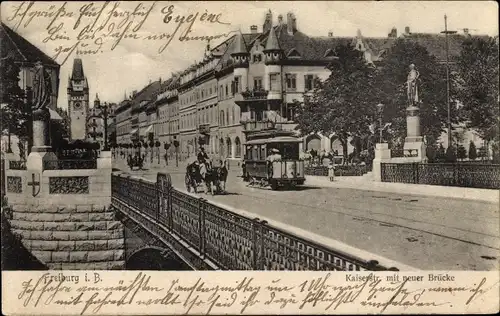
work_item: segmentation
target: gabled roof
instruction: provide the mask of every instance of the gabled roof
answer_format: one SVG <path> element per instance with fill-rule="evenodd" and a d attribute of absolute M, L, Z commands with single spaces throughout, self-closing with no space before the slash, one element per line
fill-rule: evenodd
<path fill-rule="evenodd" d="M 22 62 L 35 63 L 40 61 L 46 66 L 52 66 L 59 67 L 60 65 L 31 43 L 3 23 L 1 23 L 0 32 L 0 41 L 2 49 L 12 53 L 15 61 Z"/>

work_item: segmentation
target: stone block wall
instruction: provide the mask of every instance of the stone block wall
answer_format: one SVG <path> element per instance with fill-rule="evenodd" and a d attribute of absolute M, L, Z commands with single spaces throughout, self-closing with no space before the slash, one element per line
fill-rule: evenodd
<path fill-rule="evenodd" d="M 66 206 L 13 204 L 11 208 L 10 221 L 13 233 L 19 237 L 22 243 L 33 255 L 50 269 L 77 270 L 100 270 L 123 269 L 125 265 L 124 229 L 122 223 L 114 219 L 114 213 L 111 208 L 93 204 Z"/>

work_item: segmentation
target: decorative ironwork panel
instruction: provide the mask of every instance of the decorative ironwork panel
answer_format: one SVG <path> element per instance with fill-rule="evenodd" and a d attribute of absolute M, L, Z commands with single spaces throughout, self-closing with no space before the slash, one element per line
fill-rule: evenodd
<path fill-rule="evenodd" d="M 80 169 L 97 169 L 97 160 L 71 160 L 67 159 L 69 160 L 46 161 L 43 162 L 44 168 L 44 170 L 57 170 Z"/>
<path fill-rule="evenodd" d="M 49 177 L 49 194 L 89 194 L 89 176 L 73 176 L 71 177 Z"/>
<path fill-rule="evenodd" d="M 419 183 L 423 184 L 455 186 L 464 187 L 495 189 L 500 189 L 500 165 L 496 164 L 459 163 L 452 164 L 450 163 L 434 163 L 430 164 L 419 164 Z"/>
<path fill-rule="evenodd" d="M 22 193 L 22 178 L 18 176 L 7 176 L 7 192 L 14 193 Z"/>
<path fill-rule="evenodd" d="M 379 266 L 376 261 L 363 261 L 321 246 L 305 240 L 265 224 L 263 228 L 264 259 L 263 270 L 303 270 L 328 271 L 332 270 L 345 271 L 386 270 L 386 268 Z"/>
<path fill-rule="evenodd" d="M 157 178 L 158 205 L 159 207 L 158 220 L 163 224 L 170 228 L 172 227 L 171 201 L 171 193 L 172 187 L 171 178 L 169 174 L 158 173 Z"/>
<path fill-rule="evenodd" d="M 19 160 L 21 161 L 9 161 L 9 169 L 14 170 L 26 170 L 26 161 Z"/>
<path fill-rule="evenodd" d="M 391 157 L 396 158 L 401 157 L 405 157 L 403 148 L 394 148 L 392 149 L 391 150 Z"/>
<path fill-rule="evenodd" d="M 255 237 L 255 226 L 258 222 L 236 214 L 204 201 L 203 205 L 205 218 L 204 223 L 205 253 L 209 258 L 218 263 L 225 269 L 238 270 L 250 270 L 257 269 L 256 264 L 260 248 L 255 247 L 260 243 Z"/>
<path fill-rule="evenodd" d="M 417 164 L 411 163 L 381 163 L 381 178 L 382 182 L 389 182 L 410 183 L 416 183 L 415 171 L 418 170 Z"/>
<path fill-rule="evenodd" d="M 191 245 L 196 248 L 200 249 L 200 237 L 201 239 L 200 230 L 200 206 L 201 200 L 191 196 L 175 190 L 172 190 L 171 194 L 172 204 L 171 212 L 172 216 L 172 230 Z"/>

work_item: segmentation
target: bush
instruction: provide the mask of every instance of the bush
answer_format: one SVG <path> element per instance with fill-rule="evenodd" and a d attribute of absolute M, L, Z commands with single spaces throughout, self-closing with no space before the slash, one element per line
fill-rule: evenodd
<path fill-rule="evenodd" d="M 477 152 L 476 147 L 474 143 L 475 142 L 470 141 L 469 148 L 468 156 L 470 160 L 475 160 L 477 157 Z"/>
<path fill-rule="evenodd" d="M 462 160 L 466 158 L 467 156 L 467 152 L 464 146 L 463 145 L 459 145 L 457 151 L 457 158 Z"/>
<path fill-rule="evenodd" d="M 448 163 L 452 163 L 456 162 L 457 159 L 454 147 L 453 146 L 449 146 L 446 151 L 446 162 Z"/>

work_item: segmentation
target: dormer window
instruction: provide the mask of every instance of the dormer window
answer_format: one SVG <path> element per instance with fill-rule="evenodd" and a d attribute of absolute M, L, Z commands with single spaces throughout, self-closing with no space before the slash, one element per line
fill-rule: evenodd
<path fill-rule="evenodd" d="M 287 55 L 288 58 L 300 58 L 301 56 L 299 52 L 294 48 L 292 48 Z"/>
<path fill-rule="evenodd" d="M 331 49 L 327 49 L 324 55 L 325 58 L 331 58 L 336 57 L 336 55 L 335 51 Z"/>

